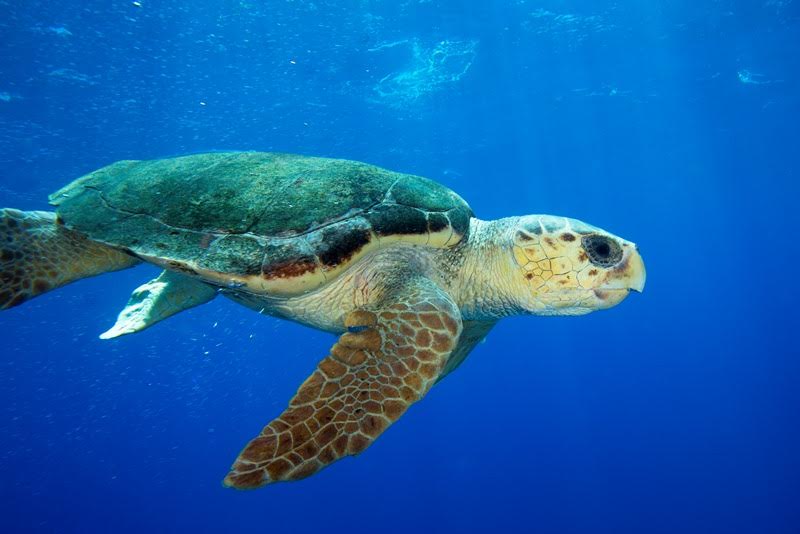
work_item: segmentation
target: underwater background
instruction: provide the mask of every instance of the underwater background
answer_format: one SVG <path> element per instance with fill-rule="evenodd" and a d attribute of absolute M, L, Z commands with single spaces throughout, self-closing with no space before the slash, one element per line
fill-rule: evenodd
<path fill-rule="evenodd" d="M 306 480 L 245 493 L 223 488 L 220 482 L 243 445 L 277 414 L 333 343 L 334 336 L 251 312 L 221 298 L 135 335 L 101 342 L 132 290 L 159 272 L 148 266 L 84 280 L 0 314 L 0 532 L 619 532 L 800 533 L 800 360 L 798 352 L 800 88 L 800 4 L 791 0 L 632 0 L 206 1 L 0 1 L 0 206 L 47 210 L 47 195 L 74 178 L 117 160 L 155 158 L 213 150 L 266 150 L 355 159 L 438 180 L 463 195 L 481 219 L 544 212 L 579 218 L 638 243 L 648 269 L 646 290 L 613 309 L 577 318 L 516 317 L 502 321 L 464 363 L 359 457 L 342 461 Z"/>

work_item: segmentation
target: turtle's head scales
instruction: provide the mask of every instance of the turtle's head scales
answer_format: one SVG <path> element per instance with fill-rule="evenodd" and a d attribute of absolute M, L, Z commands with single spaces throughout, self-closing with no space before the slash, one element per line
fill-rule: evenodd
<path fill-rule="evenodd" d="M 532 215 L 519 218 L 512 233 L 514 265 L 514 271 L 521 284 L 519 290 L 520 305 L 525 311 L 538 315 L 578 315 L 612 307 L 624 300 L 631 291 L 641 292 L 644 287 L 646 275 L 643 261 L 635 244 L 598 228 L 574 219 L 544 215 Z"/>

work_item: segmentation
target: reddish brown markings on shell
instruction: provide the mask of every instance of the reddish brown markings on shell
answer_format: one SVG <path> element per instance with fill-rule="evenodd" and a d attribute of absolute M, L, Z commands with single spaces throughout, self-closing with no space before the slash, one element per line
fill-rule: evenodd
<path fill-rule="evenodd" d="M 175 260 L 170 260 L 166 262 L 169 267 L 173 270 L 189 275 L 196 276 L 197 272 L 186 264 Z"/>
<path fill-rule="evenodd" d="M 200 240 L 199 245 L 201 249 L 208 249 L 213 241 L 215 240 L 215 235 L 210 233 L 206 233 L 201 236 Z M 162 243 L 157 243 L 157 246 L 163 247 L 167 246 Z"/>
<path fill-rule="evenodd" d="M 314 272 L 318 267 L 316 259 L 312 257 L 304 257 L 290 262 L 284 262 L 271 264 L 265 263 L 261 268 L 262 278 L 269 280 L 283 278 L 293 278 L 301 276 L 308 273 Z"/>

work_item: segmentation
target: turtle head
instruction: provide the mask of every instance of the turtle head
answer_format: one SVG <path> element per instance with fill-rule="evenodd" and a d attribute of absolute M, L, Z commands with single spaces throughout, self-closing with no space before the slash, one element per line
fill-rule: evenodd
<path fill-rule="evenodd" d="M 575 219 L 542 215 L 519 217 L 513 231 L 513 272 L 519 277 L 519 303 L 528 312 L 539 315 L 578 315 L 612 307 L 625 299 L 631 290 L 641 292 L 645 282 L 645 267 L 635 244 Z"/>

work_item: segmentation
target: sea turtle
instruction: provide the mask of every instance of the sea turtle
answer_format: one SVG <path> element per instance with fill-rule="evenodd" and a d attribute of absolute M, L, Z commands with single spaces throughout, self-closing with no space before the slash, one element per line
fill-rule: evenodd
<path fill-rule="evenodd" d="M 0 214 L 0 308 L 9 308 L 47 291 L 79 279 L 148 262 L 164 268 L 162 275 L 136 289 L 114 326 L 100 337 L 110 338 L 142 330 L 171 315 L 223 295 L 252 309 L 340 335 L 328 354 L 299 389 L 284 412 L 268 424 L 239 454 L 223 484 L 242 489 L 306 477 L 344 456 L 359 454 L 437 382 L 457 367 L 500 318 L 516 314 L 579 315 L 618 304 L 633 290 L 642 291 L 645 280 L 644 265 L 635 244 L 574 219 L 539 214 L 486 221 L 475 218 L 467 203 L 451 190 L 430 180 L 353 161 L 271 153 L 237 152 L 200 154 L 150 161 L 119 161 L 80 178 L 49 197 L 57 213 L 4 209 Z"/>

